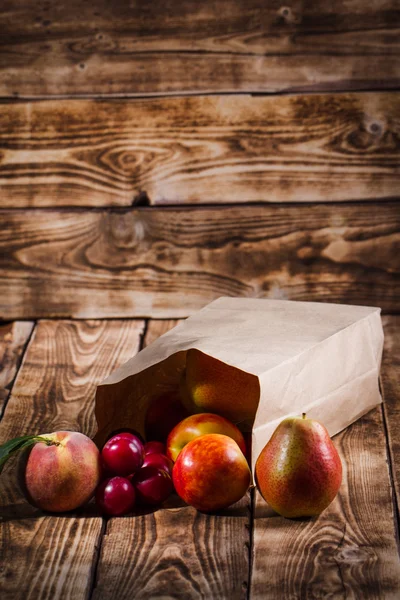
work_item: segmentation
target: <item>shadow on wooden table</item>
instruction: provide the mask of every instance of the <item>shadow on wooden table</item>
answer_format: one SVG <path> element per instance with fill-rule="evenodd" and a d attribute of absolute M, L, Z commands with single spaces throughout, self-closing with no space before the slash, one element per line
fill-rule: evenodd
<path fill-rule="evenodd" d="M 61 513 L 43 511 L 31 505 L 27 502 L 21 501 L 20 503 L 16 503 L 0 507 L 0 523 L 23 519 L 34 519 L 44 517 L 64 517 L 77 519 L 78 518 L 97 518 L 101 516 L 96 506 L 92 502 L 81 508 L 70 512 L 59 512 Z"/>
<path fill-rule="evenodd" d="M 0 507 L 0 523 L 22 519 L 32 519 L 49 516 L 56 517 L 75 518 L 96 518 L 104 516 L 100 513 L 93 500 L 84 506 L 74 511 L 69 512 L 55 513 L 40 510 L 21 498 L 20 502 L 3 506 Z M 118 518 L 128 518 L 152 514 L 160 510 L 173 510 L 188 507 L 182 499 L 174 493 L 171 497 L 160 506 L 148 507 L 142 507 L 138 506 L 136 510 Z M 211 513 L 200 513 L 206 515 L 215 515 L 229 517 L 242 517 L 247 515 L 250 508 L 250 498 L 247 504 L 242 500 L 225 509 Z"/>
<path fill-rule="evenodd" d="M 256 520 L 260 519 L 275 518 L 284 519 L 287 521 L 291 521 L 306 522 L 311 521 L 317 517 L 302 517 L 290 518 L 290 519 L 283 517 L 276 512 L 262 499 L 260 494 L 257 500 L 257 503 L 254 512 L 254 519 Z"/>

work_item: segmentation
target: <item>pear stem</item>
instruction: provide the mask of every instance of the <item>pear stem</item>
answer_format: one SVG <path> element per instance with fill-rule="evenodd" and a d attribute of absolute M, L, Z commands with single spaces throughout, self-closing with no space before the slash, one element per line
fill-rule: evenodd
<path fill-rule="evenodd" d="M 302 419 L 305 419 L 306 417 L 306 413 L 302 413 Z"/>

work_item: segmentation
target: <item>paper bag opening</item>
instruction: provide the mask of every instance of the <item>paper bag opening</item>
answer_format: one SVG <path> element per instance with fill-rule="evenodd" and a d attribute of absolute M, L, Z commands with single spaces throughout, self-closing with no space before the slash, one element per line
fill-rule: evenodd
<path fill-rule="evenodd" d="M 175 353 L 162 361 L 153 365 L 110 386 L 99 386 L 97 391 L 95 413 L 99 429 L 94 440 L 101 447 L 112 432 L 124 428 L 136 430 L 145 440 L 154 440 L 165 441 L 167 433 L 182 419 L 192 414 L 210 412 L 223 416 L 236 425 L 244 432 L 251 433 L 260 397 L 259 377 L 222 362 L 195 348 Z M 163 421 L 157 425 L 154 421 L 157 417 Z M 198 405 L 193 401 L 198 398 Z"/>
<path fill-rule="evenodd" d="M 259 386 L 259 400 L 252 428 L 252 470 L 260 453 L 280 421 L 287 417 L 303 413 L 322 422 L 332 436 L 346 427 L 381 401 L 378 382 L 383 345 L 383 333 L 379 308 L 316 303 L 240 298 L 219 298 L 161 337 L 139 353 L 109 377 L 97 390 L 95 412 L 98 424 L 98 432 L 94 440 L 101 446 L 111 431 L 125 427 L 132 427 L 144 436 L 146 411 L 152 398 L 163 392 L 178 388 L 187 360 L 187 353 L 195 349 L 212 358 L 256 378 Z"/>

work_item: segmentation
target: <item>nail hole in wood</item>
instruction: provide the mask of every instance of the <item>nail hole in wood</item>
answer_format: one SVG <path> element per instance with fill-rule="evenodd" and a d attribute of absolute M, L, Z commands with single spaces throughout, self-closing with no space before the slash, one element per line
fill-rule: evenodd
<path fill-rule="evenodd" d="M 146 192 L 142 191 L 134 197 L 132 202 L 132 206 L 150 206 L 150 200 Z"/>
<path fill-rule="evenodd" d="M 376 134 L 380 132 L 381 130 L 381 128 L 379 124 L 375 122 L 371 123 L 369 128 L 371 133 Z"/>

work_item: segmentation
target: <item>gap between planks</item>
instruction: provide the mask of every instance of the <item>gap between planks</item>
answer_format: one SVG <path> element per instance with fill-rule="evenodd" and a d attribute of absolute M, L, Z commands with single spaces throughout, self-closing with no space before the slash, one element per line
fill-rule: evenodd
<path fill-rule="evenodd" d="M 159 93 L 153 92 L 146 93 L 142 92 L 137 94 L 133 93 L 85 94 L 62 94 L 28 95 L 20 94 L 17 96 L 0 95 L 0 104 L 10 103 L 37 102 L 51 100 L 84 100 L 105 101 L 134 100 L 168 99 L 172 98 L 189 97 L 237 96 L 266 97 L 295 96 L 301 94 L 313 95 L 338 94 L 353 92 L 359 94 L 375 93 L 382 92 L 395 94 L 399 92 L 400 88 L 397 82 L 385 82 L 385 86 L 366 86 L 358 88 L 349 86 L 348 82 L 344 81 L 343 86 L 314 88 L 300 87 L 285 90 L 255 91 L 251 88 L 245 90 L 207 91 L 206 89 L 199 91 L 175 91 L 169 93 L 165 91 Z"/>
<path fill-rule="evenodd" d="M 91 578 L 89 585 L 87 597 L 88 600 L 92 598 L 96 586 L 98 569 L 100 561 L 101 554 L 104 538 L 107 533 L 107 526 L 109 518 L 102 517 L 102 525 L 101 530 L 99 536 L 99 541 L 96 550 L 94 560 L 92 565 Z M 148 329 L 149 319 L 145 319 L 144 322 L 142 333 L 140 334 L 138 352 L 140 352 L 144 347 L 145 339 Z"/>
<path fill-rule="evenodd" d="M 54 212 L 61 213 L 65 212 L 80 213 L 104 213 L 108 212 L 124 214 L 129 212 L 134 209 L 145 212 L 166 212 L 181 211 L 182 213 L 194 211 L 199 212 L 213 209 L 230 210 L 240 208 L 257 208 L 286 209 L 290 207 L 305 209 L 326 204 L 325 202 L 291 201 L 287 202 L 255 201 L 248 200 L 242 203 L 224 202 L 215 201 L 206 203 L 152 203 L 145 190 L 143 192 L 149 200 L 149 204 L 136 204 L 134 198 L 131 205 L 116 205 L 102 206 L 82 205 L 78 206 L 74 205 L 52 206 L 33 206 L 12 208 L 3 206 L 0 206 L 0 214 L 12 211 L 15 213 Z M 334 208 L 336 207 L 364 205 L 369 201 L 371 205 L 375 202 L 364 198 L 329 201 L 329 206 Z M 379 200 L 379 206 L 383 207 L 400 201 L 400 196 L 389 196 Z"/>
<path fill-rule="evenodd" d="M 400 320 L 398 316 L 392 315 L 387 315 L 382 318 L 385 335 L 385 343 L 380 381 L 383 400 L 382 409 L 382 417 L 386 440 L 387 459 L 390 479 L 392 486 L 392 498 L 394 517 L 395 532 L 398 552 L 400 557 L 400 502 L 399 467 L 396 463 L 396 455 L 398 455 L 399 442 L 400 438 L 398 434 L 398 421 L 400 412 L 399 408 L 400 404 L 398 398 L 400 379 L 398 373 L 398 369 L 400 362 L 400 345 L 398 335 Z"/>
<path fill-rule="evenodd" d="M 400 516 L 399 507 L 396 494 L 394 475 L 393 468 L 394 470 L 394 462 L 395 458 L 392 452 L 390 444 L 388 428 L 387 417 L 385 410 L 384 401 L 381 406 L 383 428 L 384 430 L 386 445 L 386 450 L 388 469 L 391 488 L 391 493 L 393 509 L 394 531 L 398 553 L 400 559 Z"/>
<path fill-rule="evenodd" d="M 37 321 L 28 320 L 20 319 L 22 320 L 14 321 L 9 323 L 12 327 L 21 322 L 26 324 L 31 323 L 32 325 L 31 329 L 21 347 L 20 352 L 16 348 L 16 355 L 11 359 L 14 364 L 10 366 L 12 371 L 15 367 L 15 371 L 9 380 L 5 382 L 5 385 L 1 391 L 6 392 L 2 403 L 0 398 L 0 421 L 2 419 L 13 390 L 13 387 L 19 371 L 22 367 L 27 350 L 37 325 Z M 7 350 L 7 342 L 4 340 L 4 350 L 3 361 Z M 0 363 L 0 373 L 3 369 L 4 365 Z M 12 350 L 13 339 L 11 338 L 10 344 Z M 0 325 L 7 325 L 7 322 L 1 323 L 0 321 Z M 10 331 L 12 336 L 14 332 Z"/>
<path fill-rule="evenodd" d="M 249 523 L 249 544 L 248 549 L 249 553 L 248 560 L 248 582 L 246 600 L 251 600 L 251 594 L 252 572 L 254 557 L 254 529 L 255 507 L 255 487 L 250 488 L 250 501 L 249 510 L 250 514 Z"/>

